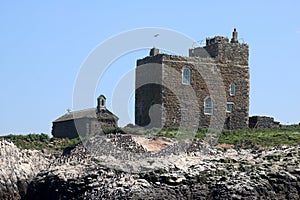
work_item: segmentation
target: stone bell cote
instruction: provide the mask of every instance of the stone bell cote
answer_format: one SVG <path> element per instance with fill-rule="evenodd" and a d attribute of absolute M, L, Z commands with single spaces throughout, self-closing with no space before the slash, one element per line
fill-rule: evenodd
<path fill-rule="evenodd" d="M 97 109 L 98 111 L 103 110 L 107 109 L 106 108 L 106 97 L 104 95 L 100 95 L 97 99 Z"/>

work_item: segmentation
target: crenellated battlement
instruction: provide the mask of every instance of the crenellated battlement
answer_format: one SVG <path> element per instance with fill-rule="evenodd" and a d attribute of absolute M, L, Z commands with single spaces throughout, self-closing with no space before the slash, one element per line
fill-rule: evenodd
<path fill-rule="evenodd" d="M 217 62 L 224 63 L 230 63 L 242 65 L 248 65 L 249 49 L 249 48 L 248 44 L 243 43 L 239 43 L 237 36 L 238 36 L 238 32 L 234 29 L 230 43 L 228 38 L 223 36 L 216 36 L 212 38 L 206 38 L 206 46 L 189 49 L 189 56 L 192 57 L 210 57 L 215 58 Z"/>

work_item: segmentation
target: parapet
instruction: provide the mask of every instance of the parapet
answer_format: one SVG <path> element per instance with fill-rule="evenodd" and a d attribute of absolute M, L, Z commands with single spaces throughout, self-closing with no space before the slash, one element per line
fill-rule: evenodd
<path fill-rule="evenodd" d="M 238 38 L 238 32 L 234 29 L 230 43 L 228 38 L 223 36 L 216 36 L 212 38 L 206 38 L 206 46 L 189 49 L 189 56 L 192 57 L 200 57 L 205 58 L 209 57 L 214 58 L 217 62 L 224 63 L 230 63 L 240 65 L 248 65 L 249 50 L 248 45 L 243 43 L 239 43 Z"/>
<path fill-rule="evenodd" d="M 206 38 L 206 46 L 207 46 L 215 44 L 228 43 L 229 41 L 230 40 L 226 37 L 222 36 L 216 36 L 212 38 Z"/>

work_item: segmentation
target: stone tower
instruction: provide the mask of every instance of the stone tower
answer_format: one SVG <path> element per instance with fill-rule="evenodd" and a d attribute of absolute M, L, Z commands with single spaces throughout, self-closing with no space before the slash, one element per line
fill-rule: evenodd
<path fill-rule="evenodd" d="M 185 110 L 199 110 L 199 120 L 195 123 L 188 125 L 195 127 L 208 127 L 213 114 L 220 112 L 224 113 L 224 120 L 223 127 L 229 129 L 242 129 L 248 127 L 249 105 L 249 94 L 250 88 L 248 59 L 249 53 L 249 48 L 247 44 L 238 42 L 238 32 L 234 29 L 231 40 L 226 37 L 220 36 L 216 36 L 212 38 L 206 38 L 206 46 L 189 49 L 189 56 L 180 56 L 164 54 L 160 54 L 158 49 L 152 48 L 148 57 L 137 60 L 136 75 L 135 108 L 135 123 L 140 126 L 147 127 L 178 127 L 183 117 L 182 112 Z M 210 75 L 204 78 L 196 69 L 195 65 L 202 66 L 208 73 L 206 74 L 214 74 L 216 70 L 221 74 L 225 92 L 226 100 L 224 107 L 215 106 L 219 98 L 212 98 L 210 91 L 206 83 L 207 81 L 214 82 L 214 77 Z M 191 96 L 186 92 L 188 88 L 192 88 L 197 99 L 192 100 Z M 193 105 L 198 105 L 198 109 L 184 102 L 195 101 Z M 175 70 L 178 73 L 170 73 Z M 172 91 L 175 87 L 177 92 Z M 188 116 L 185 120 L 189 121 Z"/>

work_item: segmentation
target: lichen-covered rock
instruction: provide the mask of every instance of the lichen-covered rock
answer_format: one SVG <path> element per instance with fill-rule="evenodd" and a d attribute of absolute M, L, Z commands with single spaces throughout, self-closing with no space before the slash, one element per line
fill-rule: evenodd
<path fill-rule="evenodd" d="M 42 172 L 34 179 L 29 188 L 28 199 L 112 199 L 230 199 L 300 199 L 300 174 L 299 145 L 290 147 L 285 146 L 256 150 L 258 151 L 229 149 L 224 151 L 209 148 L 205 143 L 190 147 L 179 144 L 175 144 L 158 153 L 146 154 L 140 159 L 124 161 L 128 165 L 128 169 L 120 168 L 113 164 L 107 165 L 109 161 L 104 164 L 97 159 L 97 153 L 92 155 L 82 145 L 75 148 L 70 154 L 60 158 L 60 162 Z M 120 145 L 117 141 L 122 139 L 109 136 L 117 150 Z M 94 138 L 91 142 L 104 144 L 101 138 Z M 154 157 L 153 163 L 143 161 Z M 139 166 L 144 164 L 149 166 L 144 166 L 146 170 Z M 117 160 L 110 160 L 115 164 Z M 140 146 L 132 143 L 131 146 Z M 131 140 L 126 136 L 125 140 Z"/>
<path fill-rule="evenodd" d="M 39 151 L 22 150 L 5 141 L 1 142 L 1 162 L 7 164 L 1 169 L 0 184 L 1 199 L 41 199 L 45 200 L 60 199 L 273 199 L 300 199 L 300 161 L 299 151 L 300 145 L 275 147 L 256 150 L 234 149 L 221 150 L 217 149 L 210 149 L 206 143 L 201 143 L 189 147 L 185 144 L 174 144 L 160 152 L 148 152 L 128 136 L 110 136 L 97 136 L 52 161 L 51 156 L 47 156 Z M 120 152 L 131 155 L 122 157 Z M 14 166 L 13 170 L 8 166 Z M 111 154 L 107 153 L 112 150 Z M 9 155 L 13 155 L 11 159 Z"/>
<path fill-rule="evenodd" d="M 0 199 L 19 199 L 26 195 L 28 185 L 40 170 L 45 169 L 54 158 L 52 154 L 42 153 L 41 151 L 35 150 L 20 149 L 12 143 L 2 139 L 0 142 L 0 167 Z"/>

